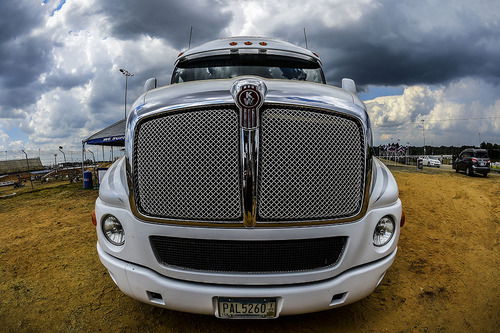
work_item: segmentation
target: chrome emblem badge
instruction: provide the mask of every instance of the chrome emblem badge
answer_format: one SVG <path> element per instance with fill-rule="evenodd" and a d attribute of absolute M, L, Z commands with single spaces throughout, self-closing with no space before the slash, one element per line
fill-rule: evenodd
<path fill-rule="evenodd" d="M 259 111 L 264 101 L 268 89 L 262 80 L 251 78 L 243 78 L 235 81 L 231 88 L 231 93 L 236 104 L 240 112 L 240 165 L 241 193 L 243 213 L 243 223 L 245 227 L 252 228 L 256 225 L 257 190 L 259 139 Z"/>
<path fill-rule="evenodd" d="M 240 126 L 244 129 L 253 129 L 258 128 L 259 110 L 263 103 L 267 92 L 267 88 L 263 81 L 256 79 L 242 79 L 234 82 L 231 91 L 234 100 L 240 111 Z"/>

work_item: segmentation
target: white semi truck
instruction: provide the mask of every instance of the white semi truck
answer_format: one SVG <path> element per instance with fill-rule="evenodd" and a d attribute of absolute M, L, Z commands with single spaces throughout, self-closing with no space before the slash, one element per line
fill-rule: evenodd
<path fill-rule="evenodd" d="M 238 37 L 216 40 L 179 54 L 169 85 L 158 87 L 155 78 L 146 81 L 145 91 L 131 107 L 126 129 L 126 156 L 115 162 L 105 175 L 96 204 L 97 251 L 101 261 L 118 287 L 126 294 L 145 303 L 180 311 L 214 315 L 220 318 L 267 318 L 325 310 L 349 304 L 367 296 L 376 288 L 395 259 L 400 228 L 404 220 L 396 182 L 388 169 L 372 155 L 372 132 L 365 106 L 357 96 L 354 80 L 343 79 L 342 88 L 326 85 L 319 57 L 309 50 L 278 40 L 254 37 Z"/>

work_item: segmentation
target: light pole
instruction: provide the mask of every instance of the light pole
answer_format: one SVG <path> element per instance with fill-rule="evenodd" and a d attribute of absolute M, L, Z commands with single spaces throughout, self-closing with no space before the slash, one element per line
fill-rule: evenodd
<path fill-rule="evenodd" d="M 33 183 L 32 183 L 30 170 L 29 161 L 27 155 L 27 154 L 24 149 L 20 151 L 22 151 L 25 155 L 27 164 L 27 172 L 28 172 L 31 185 L 32 190 L 33 188 Z"/>
<path fill-rule="evenodd" d="M 408 155 L 410 155 L 409 148 L 410 150 L 410 142 L 406 142 L 406 146 L 407 145 L 405 150 L 406 154 L 406 163 L 404 164 L 408 165 Z"/>
<path fill-rule="evenodd" d="M 66 160 L 65 154 L 63 150 L 62 151 L 63 147 L 61 146 L 59 146 L 59 151 L 63 154 L 64 160 L 65 165 L 67 161 Z"/>
<path fill-rule="evenodd" d="M 127 98 L 128 82 L 128 78 L 129 76 L 133 76 L 135 75 L 131 73 L 126 70 L 127 69 L 122 68 L 118 70 L 125 76 L 125 89 L 124 108 L 124 115 L 126 120 L 127 108 Z"/>
<path fill-rule="evenodd" d="M 421 120 L 422 124 L 423 138 L 423 153 L 424 157 L 426 155 L 425 140 L 425 120 L 423 119 Z"/>
<path fill-rule="evenodd" d="M 54 168 L 57 169 L 57 154 L 54 154 Z"/>
<path fill-rule="evenodd" d="M 90 149 L 87 149 L 87 151 L 91 153 L 93 158 L 94 163 L 93 168 L 93 172 L 95 178 L 96 174 L 95 176 L 95 170 L 96 162 L 94 154 Z"/>
<path fill-rule="evenodd" d="M 93 158 L 94 164 L 95 166 L 96 162 L 95 157 L 93 152 L 89 149 L 86 150 L 91 153 Z"/>

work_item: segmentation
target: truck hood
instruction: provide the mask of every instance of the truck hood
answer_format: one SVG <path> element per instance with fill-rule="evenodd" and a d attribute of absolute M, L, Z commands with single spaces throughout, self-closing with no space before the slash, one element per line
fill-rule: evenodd
<path fill-rule="evenodd" d="M 195 81 L 170 85 L 151 90 L 140 96 L 133 105 L 131 111 L 133 118 L 142 116 L 155 110 L 166 111 L 179 108 L 200 106 L 210 104 L 225 104 L 234 103 L 230 90 L 235 81 L 242 78 L 252 78 L 262 80 L 268 88 L 265 102 L 298 105 L 302 105 L 327 109 L 346 110 L 364 120 L 368 119 L 365 106 L 357 96 L 334 86 L 303 81 L 265 79 L 254 76 L 242 76 L 228 79 Z"/>

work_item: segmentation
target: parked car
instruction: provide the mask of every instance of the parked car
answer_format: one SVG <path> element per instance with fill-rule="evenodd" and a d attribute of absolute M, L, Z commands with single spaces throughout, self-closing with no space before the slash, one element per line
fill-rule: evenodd
<path fill-rule="evenodd" d="M 456 170 L 456 172 L 464 171 L 468 176 L 473 176 L 476 174 L 482 174 L 485 178 L 490 171 L 490 161 L 487 150 L 483 149 L 473 149 L 472 148 L 463 150 L 460 154 L 454 161 L 451 167 Z"/>
<path fill-rule="evenodd" d="M 430 167 L 434 166 L 440 169 L 441 163 L 438 159 L 432 157 L 426 156 L 424 156 L 420 158 L 423 160 L 423 164 L 424 166 L 428 166 Z"/>
<path fill-rule="evenodd" d="M 404 222 L 397 184 L 384 164 L 372 156 L 372 131 L 366 108 L 357 95 L 354 80 L 343 79 L 342 87 L 326 85 L 319 57 L 309 50 L 281 41 L 256 37 L 238 37 L 213 41 L 180 54 L 175 64 L 170 86 L 157 87 L 156 78 L 146 80 L 145 92 L 134 103 L 127 119 L 126 156 L 114 163 L 104 176 L 95 210 L 98 255 L 114 281 L 124 293 L 146 303 L 175 310 L 214 315 L 220 318 L 267 318 L 325 310 L 355 302 L 367 296 L 379 285 L 395 258 L 400 230 Z"/>

